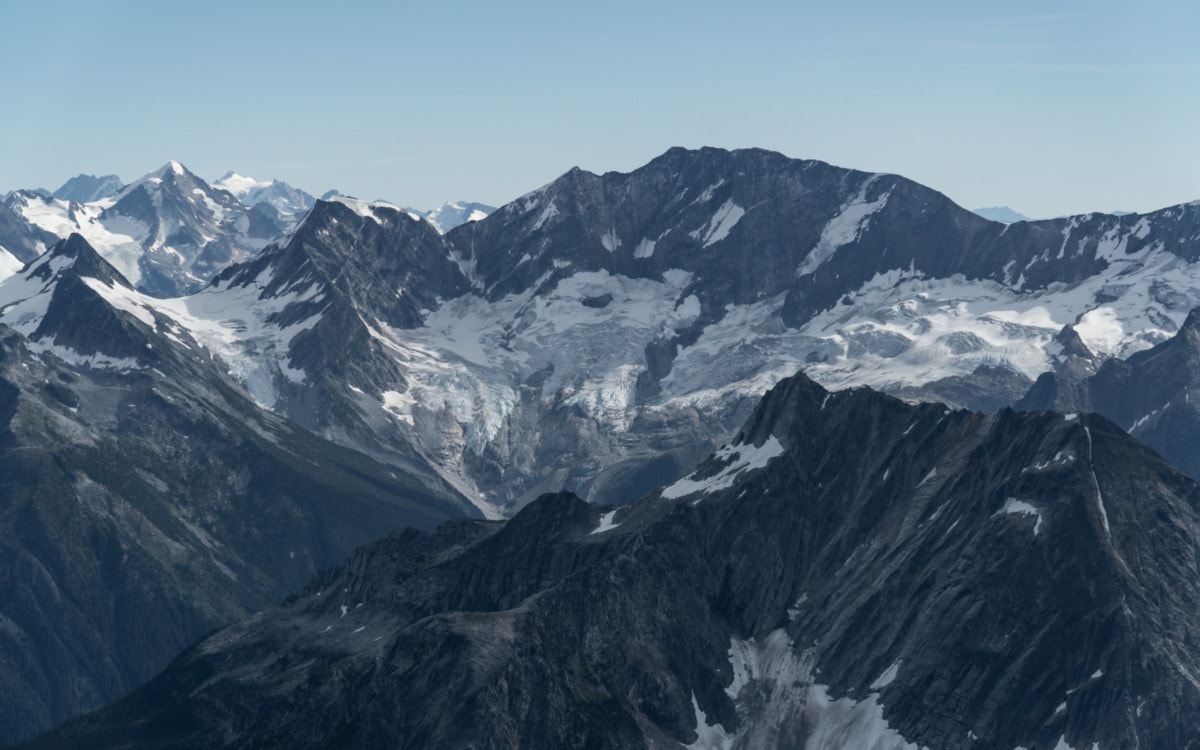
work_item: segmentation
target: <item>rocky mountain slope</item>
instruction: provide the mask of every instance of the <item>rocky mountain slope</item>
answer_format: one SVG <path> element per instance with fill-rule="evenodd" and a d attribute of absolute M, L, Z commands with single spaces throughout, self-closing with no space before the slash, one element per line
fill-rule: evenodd
<path fill-rule="evenodd" d="M 1034 410 L 1092 411 L 1103 415 L 1155 450 L 1190 477 L 1200 479 L 1200 402 L 1191 402 L 1192 392 L 1200 393 L 1200 308 L 1192 311 L 1174 336 L 1150 349 L 1139 352 L 1126 359 L 1111 358 L 1085 379 L 1075 379 L 1056 373 L 1045 373 L 1016 405 L 1017 409 Z"/>
<path fill-rule="evenodd" d="M 333 444 L 261 408 L 188 332 L 121 302 L 139 294 L 77 234 L 0 283 L 0 666 L 0 742 L 15 740 L 118 697 L 158 672 L 179 650 L 213 628 L 263 608 L 366 541 L 405 526 L 429 528 L 443 520 L 473 514 L 473 508 L 426 466 L 387 466 Z"/>
<path fill-rule="evenodd" d="M 689 476 L 624 508 L 594 507 L 568 494 L 543 496 L 506 523 L 452 522 L 431 535 L 407 531 L 366 547 L 276 608 L 205 639 L 130 698 L 44 736 L 27 747 L 433 747 L 946 748 L 1184 747 L 1198 740 L 1200 652 L 1191 629 L 1200 613 L 1196 539 L 1200 529 L 1200 488 L 1102 417 L 1004 411 L 990 415 L 908 404 L 862 389 L 831 393 L 799 375 L 774 387 L 736 438 Z"/>
<path fill-rule="evenodd" d="M 28 262 L 42 253 L 56 240 L 55 236 L 30 224 L 4 203 L 0 203 L 0 249 L 6 252 L 17 261 Z M 0 280 L 9 274 L 0 269 Z"/>

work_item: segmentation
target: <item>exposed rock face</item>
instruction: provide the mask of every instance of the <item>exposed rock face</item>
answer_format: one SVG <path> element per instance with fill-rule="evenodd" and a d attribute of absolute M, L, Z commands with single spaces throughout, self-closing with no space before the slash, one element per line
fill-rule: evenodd
<path fill-rule="evenodd" d="M 1198 737 L 1200 649 L 1192 632 L 1200 610 L 1196 546 L 1200 489 L 1101 417 L 1001 412 L 988 416 L 931 405 L 911 406 L 864 389 L 831 394 L 799 375 L 773 388 L 736 439 L 679 482 L 622 509 L 597 508 L 566 494 L 544 496 L 506 523 L 453 522 L 432 535 L 404 532 L 364 548 L 276 609 L 204 640 L 131 698 L 41 738 L 30 747 L 388 746 L 393 747 L 691 747 L 930 748 L 1183 747 Z"/>
<path fill-rule="evenodd" d="M 1090 377 L 1077 382 L 1056 373 L 1043 374 L 1015 408 L 1031 411 L 1054 409 L 1066 412 L 1089 411 L 1104 415 L 1160 454 L 1189 476 L 1200 480 L 1200 309 L 1193 310 L 1175 336 L 1152 348 L 1133 355 L 1126 359 L 1109 359 Z"/>
<path fill-rule="evenodd" d="M 27 262 L 35 258 L 54 242 L 56 237 L 28 223 L 17 213 L 4 203 L 0 203 L 0 249 L 5 250 L 19 261 Z"/>
<path fill-rule="evenodd" d="M 1026 291 L 1044 289 L 1052 283 L 1077 283 L 1106 268 L 1109 240 L 1127 255 L 1160 242 L 1167 251 L 1194 261 L 1200 252 L 1195 238 L 1200 225 L 1200 206 L 1181 206 L 1138 231 L 1140 216 L 1097 215 L 1005 226 L 960 208 L 940 193 L 895 175 L 865 173 L 760 150 L 673 149 L 635 172 L 596 175 L 576 169 L 544 188 L 499 209 L 486 220 L 458 228 L 448 236 L 465 258 L 476 258 L 480 283 L 492 299 L 585 271 L 604 270 L 626 276 L 660 278 L 670 268 L 693 273 L 692 287 L 710 318 L 730 304 L 747 304 L 787 293 L 783 316 L 788 325 L 799 326 L 883 272 L 902 268 L 938 280 L 960 274 L 968 280 L 990 280 Z"/>
<path fill-rule="evenodd" d="M 0 742 L 13 741 L 118 697 L 151 677 L 184 647 L 212 629 L 267 606 L 357 546 L 401 526 L 427 527 L 471 512 L 471 507 L 428 471 L 419 477 L 339 447 L 257 406 L 185 332 L 165 336 L 150 313 L 132 314 L 111 301 L 138 298 L 120 274 L 76 234 L 0 285 L 0 665 Z"/>

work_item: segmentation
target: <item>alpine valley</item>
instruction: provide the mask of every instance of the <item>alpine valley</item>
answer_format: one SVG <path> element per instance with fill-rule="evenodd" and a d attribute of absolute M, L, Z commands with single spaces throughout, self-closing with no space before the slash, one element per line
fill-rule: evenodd
<path fill-rule="evenodd" d="M 672 149 L 634 172 L 597 175 L 577 169 L 498 209 L 463 202 L 423 213 L 229 174 L 210 186 L 175 161 L 128 186 L 113 178 L 77 178 L 55 193 L 15 191 L 0 206 L 0 463 L 0 741 L 20 739 L 134 690 L 210 629 L 262 612 L 199 643 L 127 700 L 38 739 L 35 746 L 463 746 L 931 748 L 1186 747 L 1200 725 L 1200 589 L 1196 582 L 1200 460 L 1193 448 L 1200 424 L 1190 400 L 1200 349 L 1200 202 L 1138 215 L 1093 214 L 1043 221 L 993 222 L 912 181 L 754 150 Z"/>

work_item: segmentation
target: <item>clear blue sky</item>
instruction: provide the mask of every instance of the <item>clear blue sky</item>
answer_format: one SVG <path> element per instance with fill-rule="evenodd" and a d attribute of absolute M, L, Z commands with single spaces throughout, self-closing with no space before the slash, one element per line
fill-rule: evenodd
<path fill-rule="evenodd" d="M 317 194 L 329 189 L 421 207 L 456 198 L 500 204 L 543 184 L 575 165 L 597 172 L 634 169 L 673 145 L 768 148 L 860 169 L 900 173 L 940 190 L 967 207 L 1006 204 L 1033 217 L 1098 210 L 1146 210 L 1200 198 L 1200 8 L 1185 2 L 739 2 L 514 2 L 0 2 L 0 192 L 19 187 L 56 187 L 75 173 L 116 173 L 127 182 L 174 158 L 210 179 L 230 168 L 259 178 L 277 177 Z"/>

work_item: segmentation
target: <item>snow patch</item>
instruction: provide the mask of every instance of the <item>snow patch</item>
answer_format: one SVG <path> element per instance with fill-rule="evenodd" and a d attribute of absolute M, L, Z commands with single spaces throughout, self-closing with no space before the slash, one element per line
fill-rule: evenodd
<path fill-rule="evenodd" d="M 125 287 L 117 285 L 109 285 L 95 278 L 81 277 L 84 284 L 93 290 L 115 308 L 127 313 L 141 322 L 153 329 L 155 325 L 154 316 L 148 307 L 139 303 L 143 296 L 136 292 Z"/>
<path fill-rule="evenodd" d="M 601 244 L 608 252 L 613 253 L 622 245 L 621 240 L 617 237 L 615 227 L 604 234 L 601 238 Z"/>
<path fill-rule="evenodd" d="M 1034 472 L 1039 472 L 1064 467 L 1070 464 L 1075 460 L 1075 456 L 1068 452 L 1058 451 L 1053 458 L 1047 461 L 1036 463 L 1033 465 L 1022 469 L 1022 474 Z"/>
<path fill-rule="evenodd" d="M 845 748 L 859 748 L 863 750 L 921 750 L 917 744 L 906 741 L 898 731 L 890 727 L 883 715 L 883 707 L 878 701 L 878 696 L 872 693 L 866 700 L 857 702 L 849 697 L 833 700 L 827 686 L 815 684 L 810 688 L 806 713 L 812 723 L 805 750 L 841 750 Z"/>
<path fill-rule="evenodd" d="M 775 746 L 778 738 L 773 733 L 786 724 L 801 722 L 808 732 L 805 747 L 809 750 L 840 750 L 844 748 L 867 750 L 918 750 L 918 746 L 905 740 L 883 717 L 883 707 L 878 701 L 878 693 L 872 693 L 862 702 L 850 698 L 832 699 L 829 686 L 814 683 L 815 650 L 810 648 L 799 654 L 785 630 L 777 629 L 761 642 L 732 638 L 728 657 L 734 676 L 725 693 L 739 706 L 739 712 L 752 709 L 756 715 L 733 739 L 746 747 Z M 877 683 L 891 680 L 900 666 L 899 661 L 886 671 Z M 742 700 L 742 696 L 751 685 L 755 688 Z"/>
<path fill-rule="evenodd" d="M 731 735 L 727 733 L 723 726 L 719 724 L 709 725 L 707 717 L 700 707 L 693 692 L 692 697 L 692 703 L 695 715 L 697 739 L 685 747 L 689 750 L 732 750 L 736 735 Z"/>
<path fill-rule="evenodd" d="M 412 412 L 417 403 L 410 393 L 395 391 L 383 391 L 382 396 L 382 403 L 383 409 L 411 427 L 415 425 Z"/>
<path fill-rule="evenodd" d="M 1103 497 L 1094 468 L 1093 449 L 1092 438 L 1090 432 L 1090 428 L 1085 427 L 1085 433 L 1088 441 L 1089 461 L 1090 472 L 1096 497 L 1097 506 L 1099 511 L 1106 536 L 1109 542 L 1113 540 L 1108 516 L 1104 502 Z"/>
<path fill-rule="evenodd" d="M 602 514 L 598 526 L 588 534 L 600 534 L 620 526 L 619 522 L 614 524 L 613 519 L 618 511 L 615 510 Z"/>
<path fill-rule="evenodd" d="M 697 478 L 696 472 L 678 481 L 662 490 L 661 496 L 668 499 L 676 499 L 698 493 L 708 494 L 729 488 L 742 472 L 765 468 L 772 460 L 785 452 L 783 446 L 773 434 L 760 446 L 741 444 L 724 446 L 714 454 L 713 460 L 730 462 L 715 475 L 704 478 Z"/>
<path fill-rule="evenodd" d="M 39 355 L 50 354 L 72 366 L 111 370 L 122 372 L 129 372 L 140 368 L 139 363 L 133 358 L 119 358 L 100 353 L 85 355 L 67 346 L 60 346 L 53 342 L 37 341 L 27 341 L 26 345 L 31 352 Z"/>
<path fill-rule="evenodd" d="M 871 216 L 885 206 L 890 193 L 885 193 L 874 201 L 867 202 L 866 197 L 867 190 L 879 176 L 874 174 L 861 187 L 858 194 L 841 207 L 839 214 L 827 223 L 817 244 L 804 259 L 797 271 L 797 276 L 803 276 L 813 272 L 830 258 L 841 247 L 856 241 L 867 224 Z"/>
<path fill-rule="evenodd" d="M 224 362 L 230 373 L 259 405 L 269 409 L 274 406 L 278 397 L 275 385 L 277 375 L 294 382 L 303 380 L 305 372 L 290 367 L 290 344 L 296 336 L 316 325 L 321 319 L 320 311 L 290 326 L 279 326 L 273 319 L 293 305 L 321 301 L 325 289 L 319 284 L 287 290 L 274 297 L 263 296 L 271 274 L 269 268 L 251 283 L 223 289 L 213 286 L 186 297 L 170 299 L 156 299 L 137 292 L 101 285 L 92 287 L 113 305 L 154 311 L 168 319 Z"/>
<path fill-rule="evenodd" d="M 383 223 L 377 212 L 378 210 L 402 212 L 414 218 L 421 218 L 393 204 L 381 201 L 370 202 L 342 196 L 331 196 L 327 200 L 339 203 L 349 208 L 360 217 L 373 220 L 377 223 Z"/>
<path fill-rule="evenodd" d="M 559 212 L 553 199 L 543 210 L 534 224 L 532 228 L 535 232 L 540 229 L 559 214 Z"/>
<path fill-rule="evenodd" d="M 893 682 L 898 674 L 898 672 L 903 660 L 897 660 L 884 671 L 869 687 L 870 690 L 875 691 L 880 690 L 889 685 Z"/>
<path fill-rule="evenodd" d="M 1083 314 L 1075 325 L 1075 330 L 1088 348 L 1093 351 L 1106 352 L 1114 351 L 1119 348 L 1126 335 L 1125 329 L 1116 309 L 1109 307 L 1099 307 Z"/>
<path fill-rule="evenodd" d="M 1043 519 L 1041 511 L 1037 508 L 1029 503 L 1015 498 L 1010 497 L 1005 500 L 1004 506 L 1000 510 L 993 514 L 993 517 L 1005 514 L 1020 514 L 1033 516 L 1036 519 L 1033 532 L 1036 537 L 1039 534 Z"/>
<path fill-rule="evenodd" d="M 715 213 L 704 228 L 691 232 L 690 236 L 703 242 L 703 247 L 707 248 L 725 239 L 733 228 L 745 214 L 745 210 L 729 199 Z"/>
<path fill-rule="evenodd" d="M 692 203 L 693 204 L 706 202 L 712 198 L 716 190 L 725 184 L 725 179 L 721 178 L 715 183 L 706 188 Z"/>

